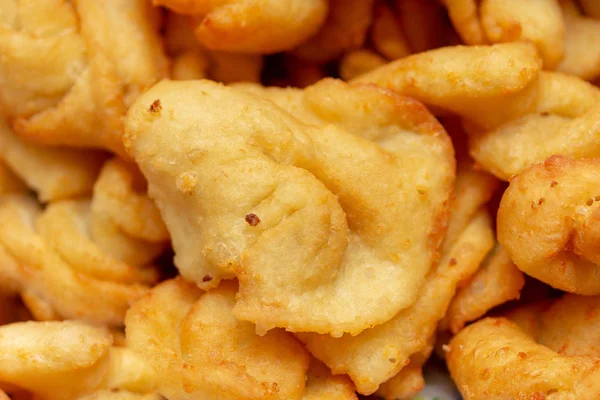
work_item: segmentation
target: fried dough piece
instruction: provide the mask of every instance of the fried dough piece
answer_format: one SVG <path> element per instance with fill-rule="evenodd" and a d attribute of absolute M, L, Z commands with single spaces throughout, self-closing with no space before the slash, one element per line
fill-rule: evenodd
<path fill-rule="evenodd" d="M 536 96 L 535 83 L 541 69 L 541 62 L 533 45 L 529 43 L 509 43 L 487 46 L 456 46 L 438 49 L 412 55 L 395 61 L 378 68 L 353 80 L 358 83 L 372 83 L 411 97 L 442 110 L 453 112 L 482 128 L 492 129 L 509 119 L 526 114 L 531 106 L 532 98 Z"/>
<path fill-rule="evenodd" d="M 535 44 L 544 62 L 544 68 L 554 70 L 563 57 L 563 39 L 565 35 L 565 24 L 563 20 L 561 9 L 557 0 L 534 0 L 530 1 L 510 0 L 484 0 L 479 3 L 474 0 L 443 0 L 448 9 L 450 18 L 464 42 L 469 45 L 493 44 L 520 41 L 528 41 Z"/>
<path fill-rule="evenodd" d="M 444 318 L 440 324 L 440 329 L 445 330 L 449 329 L 454 334 L 458 333 L 468 322 L 478 319 L 494 307 L 511 300 L 519 299 L 521 290 L 525 283 L 524 275 L 513 263 L 506 252 L 499 244 L 496 247 L 469 282 L 459 289 L 452 301 Z"/>
<path fill-rule="evenodd" d="M 102 251 L 112 257 L 134 266 L 144 266 L 150 264 L 166 249 L 169 239 L 169 234 L 158 210 L 151 199 L 146 194 L 147 189 L 145 180 L 136 166 L 116 158 L 105 163 L 99 176 L 94 186 L 91 204 L 90 236 Z"/>
<path fill-rule="evenodd" d="M 470 45 L 481 45 L 486 43 L 486 39 L 481 22 L 479 18 L 479 10 L 476 0 L 441 0 L 443 4 L 447 7 L 449 16 L 456 30 L 464 42 Z"/>
<path fill-rule="evenodd" d="M 31 189 L 35 191 L 42 202 L 58 200 L 90 194 L 95 180 L 106 157 L 101 153 L 89 151 L 79 151 L 63 148 L 47 148 L 30 143 L 16 136 L 14 132 L 9 128 L 4 120 L 0 117 L 0 160 Z M 18 187 L 13 178 L 11 186 L 13 190 Z"/>
<path fill-rule="evenodd" d="M 498 239 L 520 270 L 556 288 L 570 292 L 589 295 L 600 294 L 600 282 L 597 271 L 600 261 L 596 252 L 599 235 L 597 219 L 599 219 L 597 185 L 600 180 L 600 160 L 594 159 L 576 160 L 561 156 L 552 156 L 543 163 L 534 165 L 513 178 L 501 201 L 498 217 Z"/>
<path fill-rule="evenodd" d="M 600 89 L 576 77 L 555 73 L 542 72 L 538 78 L 535 91 L 536 95 L 530 103 L 530 110 L 524 115 L 509 119 L 502 125 L 494 129 L 488 130 L 472 126 L 469 132 L 471 153 L 481 166 L 501 179 L 506 180 L 533 164 L 538 163 L 555 154 L 561 154 L 572 157 L 595 157 L 600 155 L 600 147 L 597 139 L 598 121 L 600 113 Z"/>
<path fill-rule="evenodd" d="M 293 53 L 296 57 L 309 61 L 322 63 L 334 60 L 344 53 L 350 50 L 361 48 L 365 42 L 373 17 L 373 5 L 375 0 L 329 0 L 329 11 L 326 19 L 318 32 L 299 46 Z"/>
<path fill-rule="evenodd" d="M 126 156 L 121 139 L 123 129 L 122 118 L 126 110 L 140 92 L 167 74 L 167 65 L 158 34 L 157 11 L 144 0 L 113 0 L 109 1 L 79 0 L 72 2 L 64 0 L 1 0 L 0 5 L 0 53 L 4 56 L 0 69 L 0 103 L 12 126 L 19 135 L 41 144 L 104 148 Z"/>
<path fill-rule="evenodd" d="M 292 49 L 314 34 L 322 24 L 327 14 L 327 0 L 305 0 L 301 1 L 287 0 L 153 0 L 153 4 L 165 6 L 177 13 L 192 16 L 195 33 L 199 41 L 208 49 L 240 53 L 273 53 Z"/>
<path fill-rule="evenodd" d="M 339 102 L 330 97 L 311 104 L 314 125 L 304 123 L 270 102 L 239 88 L 229 88 L 207 81 L 193 82 L 163 82 L 150 89 L 130 111 L 127 122 L 130 151 L 148 180 L 150 194 L 160 209 L 172 236 L 177 265 L 183 276 L 204 288 L 214 288 L 221 280 L 238 276 L 241 288 L 235 310 L 236 317 L 256 323 L 258 332 L 281 326 L 291 331 L 309 331 L 339 335 L 346 331 L 355 333 L 386 320 L 415 302 L 419 287 L 435 257 L 445 226 L 446 209 L 453 182 L 453 162 L 449 140 L 440 125 L 416 102 L 379 89 L 353 89 L 341 82 L 330 83 L 347 89 L 347 108 L 339 109 Z M 381 109 L 366 106 L 362 94 L 378 99 Z M 354 118 L 336 120 L 354 112 Z M 291 94 L 291 102 L 303 98 Z"/>
<path fill-rule="evenodd" d="M 411 356 L 409 363 L 396 375 L 386 382 L 381 385 L 377 391 L 376 395 L 386 400 L 406 399 L 411 398 L 422 390 L 425 386 L 425 380 L 423 376 L 423 365 L 428 360 L 433 348 L 433 342 L 416 355 Z"/>
<path fill-rule="evenodd" d="M 381 384 L 393 377 L 409 364 L 411 357 L 427 348 L 435 334 L 438 321 L 443 317 L 459 283 L 472 275 L 493 245 L 493 233 L 489 217 L 484 210 L 480 210 L 460 235 L 448 253 L 444 254 L 436 267 L 430 271 L 414 305 L 402 311 L 389 321 L 367 330 L 356 336 L 346 334 L 340 338 L 333 338 L 327 335 L 307 334 L 297 334 L 311 353 L 330 367 L 334 374 L 348 374 L 361 394 L 373 394 Z"/>
<path fill-rule="evenodd" d="M 139 393 L 150 393 L 155 389 L 154 373 L 141 359 L 128 349 L 112 347 L 112 338 L 107 329 L 94 327 L 75 321 L 51 322 L 31 322 L 11 323 L 0 328 L 0 348 L 3 355 L 0 365 L 0 385 L 8 384 L 34 393 L 37 399 L 67 400 L 74 399 L 98 389 L 117 390 L 121 389 Z"/>
<path fill-rule="evenodd" d="M 375 3 L 374 16 L 374 20 L 371 29 L 370 38 L 374 48 L 379 54 L 383 55 L 386 59 L 391 60 L 402 58 L 411 54 L 411 50 L 400 25 L 392 8 L 385 1 L 379 1 Z"/>
<path fill-rule="evenodd" d="M 306 386 L 302 400 L 357 400 L 354 386 L 347 376 L 339 375 L 332 375 L 328 368 L 318 360 L 311 359 L 307 373 Z"/>
<path fill-rule="evenodd" d="M 436 48 L 451 45 L 456 45 L 462 43 L 448 20 L 446 11 L 443 5 L 436 1 L 408 0 L 394 0 L 398 23 L 401 27 L 412 53 L 418 53 L 427 51 Z"/>
<path fill-rule="evenodd" d="M 256 335 L 252 324 L 236 319 L 232 311 L 235 301 L 236 285 L 232 282 L 223 282 L 218 288 L 204 294 L 196 287 L 179 278 L 161 283 L 129 309 L 126 320 L 128 345 L 161 373 L 157 377 L 159 392 L 169 399 L 301 399 L 304 391 L 305 375 L 309 361 L 308 355 L 292 335 L 281 330 L 270 331 L 264 336 Z"/>
<path fill-rule="evenodd" d="M 557 67 L 557 71 L 577 76 L 583 79 L 590 81 L 597 79 L 600 75 L 600 51 L 597 50 L 598 42 L 598 36 L 600 33 L 600 21 L 596 18 L 589 18 L 578 14 L 564 12 L 565 27 L 564 50 L 564 57 L 561 62 Z"/>
<path fill-rule="evenodd" d="M 207 50 L 197 40 L 187 18 L 173 13 L 167 13 L 165 25 L 165 39 L 166 51 L 173 59 L 171 67 L 171 78 L 176 80 L 197 79 L 209 78 L 226 83 L 245 81 L 246 82 L 259 82 L 263 65 L 262 56 L 257 54 L 241 54 Z"/>
<path fill-rule="evenodd" d="M 534 163 L 539 162 L 554 154 L 563 154 L 575 157 L 593 157 L 600 153 L 595 133 L 599 109 L 600 89 L 578 78 L 557 73 L 539 71 L 535 66 L 535 51 L 524 42 L 498 45 L 475 47 L 455 47 L 436 50 L 407 57 L 376 69 L 356 79 L 355 82 L 372 82 L 412 96 L 429 104 L 455 113 L 462 117 L 470 138 L 470 152 L 477 162 L 487 171 L 504 180 Z"/>
<path fill-rule="evenodd" d="M 33 200 L 22 197 L 4 197 L 0 203 L 0 243 L 3 273 L 9 276 L 18 283 L 24 300 L 32 312 L 37 312 L 38 319 L 55 319 L 59 317 L 81 319 L 99 324 L 116 325 L 122 324 L 125 313 L 130 304 L 142 295 L 147 289 L 146 285 L 106 280 L 104 276 L 100 279 L 86 273 L 95 271 L 99 273 L 109 267 L 113 269 L 113 277 L 123 279 L 131 271 L 123 267 L 102 263 L 106 260 L 85 257 L 87 248 L 74 249 L 67 247 L 71 245 L 77 248 L 81 242 L 89 247 L 82 237 L 76 238 L 64 237 L 55 239 L 62 242 L 62 248 L 58 249 L 35 229 L 35 224 L 41 212 Z M 45 228 L 59 229 L 63 225 L 70 230 L 61 217 L 55 226 L 51 214 L 60 204 L 48 208 L 37 223 L 42 225 L 41 232 L 45 232 L 44 223 L 51 224 Z M 60 251 L 72 250 L 76 253 L 65 253 L 71 256 L 70 261 L 63 258 Z M 78 260 L 82 263 L 73 265 L 68 262 Z M 67 201 L 61 204 L 73 205 L 78 203 Z M 73 224 L 80 222 L 74 219 Z"/>
<path fill-rule="evenodd" d="M 107 330 L 93 327 L 78 322 L 66 321 L 64 322 L 28 322 L 16 323 L 0 327 L 0 348 L 3 355 L 0 365 L 0 381 L 21 387 L 35 393 L 43 399 L 72 399 L 101 385 L 102 380 L 108 369 L 111 335 Z"/>
<path fill-rule="evenodd" d="M 549 348 L 538 343 L 514 323 L 504 318 L 486 318 L 465 328 L 452 339 L 447 357 L 449 370 L 462 395 L 465 400 L 485 398 L 545 398 L 549 400 L 568 399 L 596 399 L 600 393 L 600 363 L 598 358 L 583 355 L 563 356 Z"/>

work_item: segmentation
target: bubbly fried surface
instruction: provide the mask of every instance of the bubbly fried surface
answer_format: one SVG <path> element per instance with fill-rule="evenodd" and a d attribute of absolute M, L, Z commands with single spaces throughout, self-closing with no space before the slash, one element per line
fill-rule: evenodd
<path fill-rule="evenodd" d="M 292 335 L 281 330 L 270 331 L 264 336 L 257 336 L 251 324 L 236 319 L 232 312 L 235 300 L 236 286 L 233 282 L 223 282 L 218 288 L 204 294 L 192 284 L 186 283 L 180 278 L 161 283 L 131 308 L 127 315 L 126 324 L 128 345 L 146 360 L 159 374 L 157 378 L 159 392 L 169 399 L 193 399 L 201 397 L 207 399 L 301 399 L 304 392 L 305 376 L 309 361 L 309 356 Z"/>
<path fill-rule="evenodd" d="M 62 0 L 1 0 L 0 5 L 0 52 L 4 56 L 0 69 L 0 105 L 17 133 L 41 144 L 64 145 L 80 147 L 101 147 L 125 156 L 121 137 L 123 132 L 122 118 L 127 108 L 139 93 L 165 75 L 167 64 L 158 35 L 156 10 L 144 0 L 116 0 L 110 1 L 80 0 L 73 2 Z"/>
<path fill-rule="evenodd" d="M 464 399 L 497 398 L 545 398 L 549 400 L 556 399 L 595 399 L 600 392 L 598 385 L 600 373 L 598 360 L 590 357 L 576 356 L 562 356 L 549 348 L 537 343 L 515 324 L 504 318 L 486 318 L 469 326 L 460 332 L 451 342 L 447 360 L 450 371 Z"/>
<path fill-rule="evenodd" d="M 449 12 L 449 16 L 461 37 L 466 44 L 475 45 L 523 41 L 528 41 L 535 44 L 544 62 L 545 69 L 553 70 L 563 58 L 564 51 L 563 47 L 565 32 L 565 24 L 558 0 L 540 0 L 523 2 L 518 0 L 486 0 L 479 2 L 472 0 L 444 0 Z"/>
<path fill-rule="evenodd" d="M 161 210 L 172 236 L 178 267 L 183 276 L 206 288 L 214 287 L 223 278 L 240 277 L 240 291 L 235 311 L 238 317 L 255 322 L 260 330 L 279 326 L 294 331 L 312 331 L 324 333 L 358 332 L 374 324 L 383 322 L 415 301 L 418 287 L 434 258 L 444 214 L 445 201 L 451 190 L 453 165 L 448 156 L 447 139 L 442 131 L 428 134 L 406 131 L 391 124 L 380 146 L 334 125 L 315 126 L 303 123 L 270 102 L 237 89 L 228 88 L 206 81 L 194 82 L 163 82 L 144 95 L 131 111 L 127 122 L 130 151 L 149 181 L 149 191 Z M 282 275 L 282 265 L 293 266 Z M 180 210 L 196 216 L 191 218 Z"/>
<path fill-rule="evenodd" d="M 576 160 L 561 156 L 552 156 L 543 163 L 534 165 L 514 177 L 502 200 L 498 215 L 498 239 L 519 269 L 532 276 L 556 288 L 570 292 L 589 295 L 600 293 L 600 282 L 597 277 L 598 261 L 596 252 L 598 236 L 596 219 L 599 214 L 596 189 L 596 183 L 600 177 L 600 162 L 596 159 Z"/>
<path fill-rule="evenodd" d="M 600 362 L 596 328 L 599 322 L 600 300 L 597 296 L 589 297 L 567 294 L 560 299 L 522 306 L 509 312 L 505 318 L 486 318 L 463 329 L 451 342 L 447 360 L 450 371 L 465 399 L 500 396 L 512 398 L 533 398 L 544 396 L 548 399 L 594 399 L 600 392 L 598 381 Z"/>
<path fill-rule="evenodd" d="M 446 315 L 440 325 L 441 329 L 449 329 L 455 334 L 469 322 L 476 320 L 484 315 L 493 308 L 509 301 L 519 299 L 521 291 L 525 282 L 524 274 L 515 266 L 504 249 L 497 244 L 493 251 L 472 278 L 462 287 L 458 290 L 449 307 Z"/>
<path fill-rule="evenodd" d="M 103 398 L 102 392 L 122 390 L 140 393 L 139 398 L 143 399 L 142 393 L 151 393 L 155 388 L 153 371 L 139 358 L 127 348 L 112 346 L 112 337 L 108 330 L 73 321 L 56 322 L 35 322 L 29 321 L 11 324 L 0 327 L 0 348 L 3 356 L 0 362 L 0 379 L 3 385 L 11 385 L 31 391 L 40 399 L 72 400 L 98 390 L 91 398 Z"/>
<path fill-rule="evenodd" d="M 313 355 L 327 364 L 335 374 L 347 373 L 353 381 L 359 393 L 366 394 L 374 393 L 382 383 L 388 380 L 398 373 L 408 364 L 412 356 L 423 351 L 429 345 L 435 333 L 438 321 L 443 317 L 459 283 L 473 274 L 493 245 L 493 234 L 489 218 L 485 211 L 480 210 L 473 218 L 447 253 L 443 254 L 439 263 L 429 274 L 414 305 L 402 311 L 389 321 L 354 336 L 346 334 L 340 338 L 310 333 L 298 335 Z"/>

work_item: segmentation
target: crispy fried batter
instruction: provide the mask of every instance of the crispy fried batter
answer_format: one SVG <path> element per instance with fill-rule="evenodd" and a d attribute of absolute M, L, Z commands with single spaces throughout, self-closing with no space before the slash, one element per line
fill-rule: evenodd
<path fill-rule="evenodd" d="M 390 379 L 408 365 L 411 357 L 427 348 L 435 334 L 438 321 L 443 317 L 459 283 L 472 275 L 493 245 L 493 234 L 489 217 L 484 210 L 480 210 L 465 228 L 448 253 L 444 254 L 438 264 L 429 274 L 421 289 L 416 303 L 411 307 L 402 311 L 389 321 L 373 328 L 367 330 L 356 336 L 346 334 L 340 338 L 333 338 L 327 335 L 307 334 L 297 334 L 312 354 L 327 364 L 335 374 L 347 373 L 355 384 L 359 393 L 368 394 L 375 392 L 382 383 Z"/>
<path fill-rule="evenodd" d="M 150 363 L 159 374 L 157 378 L 160 393 L 170 399 L 195 399 L 199 398 L 222 399 L 301 399 L 304 391 L 305 379 L 309 358 L 302 346 L 288 333 L 281 330 L 274 330 L 261 337 L 255 334 L 252 324 L 237 320 L 231 311 L 235 302 L 236 285 L 232 282 L 223 282 L 218 288 L 204 294 L 193 285 L 185 282 L 180 278 L 161 283 L 130 309 L 126 317 L 127 340 L 130 347 Z"/>
<path fill-rule="evenodd" d="M 260 332 L 278 326 L 289 330 L 339 334 L 359 331 L 388 319 L 414 302 L 420 285 L 434 258 L 444 230 L 445 213 L 453 179 L 453 163 L 447 135 L 418 102 L 375 90 L 370 96 L 379 99 L 383 109 L 370 108 L 360 96 L 370 90 L 346 88 L 347 110 L 332 99 L 311 100 L 312 112 L 333 123 L 339 115 L 355 114 L 355 118 L 340 119 L 338 124 L 305 124 L 272 103 L 239 89 L 203 82 L 162 82 L 146 93 L 131 110 L 127 121 L 130 151 L 148 179 L 150 194 L 157 202 L 172 235 L 177 265 L 183 276 L 206 288 L 215 287 L 222 278 L 240 277 L 240 292 L 235 312 L 238 317 L 255 322 Z M 366 139 L 349 133 L 361 128 L 357 121 L 372 128 L 360 133 Z M 159 98 L 163 111 L 153 113 L 148 107 Z M 253 227 L 245 219 L 250 212 L 262 221 Z"/>
<path fill-rule="evenodd" d="M 524 275 L 513 263 L 506 252 L 499 244 L 496 247 L 469 282 L 458 290 L 449 307 L 446 315 L 440 324 L 440 329 L 449 329 L 455 334 L 469 322 L 478 319 L 494 307 L 511 300 L 519 299 L 521 291 L 525 283 Z"/>
<path fill-rule="evenodd" d="M 553 70 L 563 58 L 563 41 L 565 34 L 565 25 L 560 7 L 557 0 L 535 0 L 531 1 L 511 0 L 484 0 L 480 2 L 473 0 L 443 0 L 449 11 L 449 15 L 456 29 L 466 44 L 475 45 L 501 43 L 520 41 L 528 41 L 535 44 L 544 62 L 545 69 Z"/>
<path fill-rule="evenodd" d="M 201 0 L 153 0 L 154 5 L 163 5 L 178 13 L 193 16 L 193 22 L 196 36 L 204 46 L 212 50 L 245 53 L 272 53 L 292 49 L 304 41 L 318 30 L 325 19 L 327 12 L 327 0 L 321 0 Z"/>
<path fill-rule="evenodd" d="M 600 260 L 597 253 L 600 232 L 596 232 L 600 226 L 596 220 L 599 219 L 597 185 L 600 180 L 600 160 L 594 159 L 576 160 L 561 156 L 552 156 L 543 163 L 534 165 L 513 178 L 509 187 L 503 196 L 498 215 L 498 239 L 520 270 L 556 288 L 570 292 L 589 295 L 600 294 L 600 282 L 597 271 Z"/>
<path fill-rule="evenodd" d="M 125 156 L 121 138 L 123 130 L 122 118 L 127 108 L 139 93 L 165 75 L 167 66 L 158 34 L 156 11 L 144 0 L 114 0 L 110 1 L 80 0 L 73 2 L 65 0 L 29 0 L 25 1 L 1 0 L 0 13 L 3 22 L 0 28 L 0 49 L 3 59 L 0 69 L 0 104 L 17 133 L 38 143 L 45 144 L 105 148 Z"/>
<path fill-rule="evenodd" d="M 155 390 L 154 373 L 141 359 L 128 349 L 113 347 L 111 334 L 106 329 L 94 327 L 76 321 L 52 322 L 33 322 L 29 321 L 0 326 L 0 350 L 3 356 L 0 362 L 0 379 L 2 386 L 6 384 L 28 390 L 36 395 L 36 399 L 61 400 L 71 400 L 96 390 L 106 389 L 111 391 L 126 390 L 138 393 L 150 393 Z"/>

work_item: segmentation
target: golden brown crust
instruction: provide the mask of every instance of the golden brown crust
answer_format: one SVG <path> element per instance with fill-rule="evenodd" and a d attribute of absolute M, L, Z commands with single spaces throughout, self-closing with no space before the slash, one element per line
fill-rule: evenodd
<path fill-rule="evenodd" d="M 193 24 L 197 38 L 207 49 L 240 53 L 273 53 L 292 49 L 307 39 L 317 31 L 325 19 L 327 14 L 328 4 L 326 0 L 305 0 L 301 1 L 291 0 L 269 0 L 265 1 L 243 0 L 228 1 L 224 0 L 154 0 L 153 4 L 165 6 L 180 14 L 193 16 Z"/>
<path fill-rule="evenodd" d="M 161 209 L 173 237 L 179 271 L 203 287 L 214 287 L 221 279 L 236 276 L 240 278 L 240 294 L 235 311 L 237 316 L 257 323 L 259 330 L 280 326 L 293 331 L 356 332 L 386 320 L 415 301 L 418 285 L 406 285 L 402 282 L 421 282 L 427 267 L 434 261 L 443 230 L 435 227 L 443 223 L 454 176 L 449 139 L 443 130 L 418 102 L 383 96 L 384 109 L 354 108 L 353 88 L 348 87 L 348 110 L 359 111 L 353 120 L 340 119 L 336 124 L 306 125 L 269 101 L 249 94 L 238 87 L 228 89 L 210 82 L 192 83 L 163 82 L 145 94 L 129 114 L 128 131 L 132 154 L 149 180 L 150 192 Z M 359 136 L 344 130 L 350 121 L 361 121 L 365 126 L 373 115 L 382 115 L 381 129 L 376 125 Z M 330 98 L 311 105 L 311 112 L 323 112 L 325 122 L 329 116 L 345 115 Z M 194 177 L 190 190 L 181 190 L 173 184 L 182 173 Z M 398 101 L 411 111 L 420 110 L 426 121 L 398 111 Z M 244 217 L 249 213 L 257 214 L 262 222 L 255 227 L 249 226 Z M 150 113 L 147 108 L 158 98 L 163 106 L 161 113 Z M 298 266 L 282 275 L 279 267 L 283 260 L 285 265 Z M 423 259 L 400 268 L 413 255 Z M 185 209 L 197 216 L 191 220 L 180 212 Z M 178 141 L 165 140 L 173 135 L 173 128 L 177 129 Z M 196 129 L 205 138 L 198 148 Z M 228 178 L 214 187 L 216 176 Z M 372 286 L 377 286 L 378 297 L 373 297 Z M 368 271 L 376 267 L 379 273 L 371 275 Z M 200 215 L 203 229 L 197 228 Z M 344 303 L 335 299 L 343 295 Z M 410 243 L 405 240 L 410 230 Z M 160 146 L 160 156 L 154 149 Z"/>
<path fill-rule="evenodd" d="M 498 239 L 518 267 L 526 273 L 562 290 L 582 294 L 600 294 L 600 282 L 597 278 L 598 259 L 595 250 L 599 236 L 596 221 L 598 217 L 595 187 L 600 179 L 600 159 L 588 159 L 576 160 L 561 156 L 552 156 L 543 163 L 534 165 L 514 177 L 504 195 L 498 213 Z"/>
<path fill-rule="evenodd" d="M 263 336 L 256 335 L 252 324 L 236 319 L 232 311 L 235 301 L 236 283 L 224 281 L 218 288 L 204 294 L 193 285 L 185 282 L 180 278 L 161 283 L 134 305 L 128 312 L 126 322 L 128 345 L 148 362 L 154 369 L 161 372 L 157 377 L 159 392 L 168 398 L 187 399 L 206 398 L 237 399 L 301 399 L 305 384 L 305 376 L 309 361 L 308 354 L 290 334 L 280 330 L 273 330 Z"/>
<path fill-rule="evenodd" d="M 166 74 L 167 65 L 157 31 L 155 10 L 145 0 L 100 2 L 92 0 L 79 0 L 73 3 L 63 0 L 33 0 L 19 3 L 13 18 L 0 28 L 0 48 L 4 58 L 0 71 L 0 103 L 17 133 L 41 144 L 104 148 L 126 156 L 121 140 L 122 132 L 122 116 L 137 95 Z M 9 7 L 10 1 L 5 1 L 0 7 Z"/>

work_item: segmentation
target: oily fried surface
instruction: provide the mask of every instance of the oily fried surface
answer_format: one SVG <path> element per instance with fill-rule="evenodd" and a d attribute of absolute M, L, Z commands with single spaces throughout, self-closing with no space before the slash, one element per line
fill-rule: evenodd
<path fill-rule="evenodd" d="M 498 215 L 498 239 L 519 269 L 532 276 L 558 289 L 581 294 L 600 294 L 600 282 L 597 277 L 598 259 L 596 251 L 598 238 L 596 218 L 600 215 L 598 211 L 596 182 L 600 179 L 600 162 L 596 159 L 576 160 L 561 156 L 552 156 L 543 163 L 534 165 L 513 178 L 509 187 L 503 196 Z"/>
<path fill-rule="evenodd" d="M 564 50 L 565 24 L 558 0 L 539 0 L 533 1 L 505 0 L 485 0 L 480 2 L 473 0 L 444 0 L 454 27 L 466 44 L 473 45 L 500 43 L 522 41 L 528 41 L 535 44 L 544 62 L 544 67 L 550 70 L 554 69 L 563 58 Z"/>
<path fill-rule="evenodd" d="M 233 52 L 248 53 L 271 53 L 291 49 L 298 45 L 316 32 L 326 18 L 328 6 L 327 0 L 306 0 L 302 1 L 288 0 L 268 0 L 264 1 L 246 0 L 153 0 L 153 4 L 165 6 L 176 12 L 187 15 L 194 16 L 195 33 L 200 42 L 209 49 Z"/>
<path fill-rule="evenodd" d="M 145 0 L 98 2 L 94 0 L 80 0 L 73 2 L 62 0 L 30 0 L 19 2 L 4 0 L 0 4 L 1 23 L 0 30 L 0 50 L 3 60 L 0 70 L 0 102 L 4 112 L 17 133 L 38 143 L 45 144 L 105 148 L 125 156 L 122 140 L 122 118 L 127 108 L 139 93 L 165 75 L 167 65 L 157 31 L 157 12 Z"/>
<path fill-rule="evenodd" d="M 107 329 L 91 326 L 77 321 L 49 322 L 34 322 L 30 321 L 9 324 L 0 327 L 0 347 L 3 357 L 0 363 L 0 386 L 5 387 L 11 392 L 25 389 L 40 399 L 73 399 L 92 393 L 90 398 L 104 398 L 106 392 L 130 394 L 130 398 L 140 398 L 153 392 L 156 386 L 154 372 L 144 361 L 127 348 L 112 346 L 112 336 Z"/>
<path fill-rule="evenodd" d="M 104 154 L 91 151 L 77 151 L 65 148 L 49 148 L 37 145 L 20 138 L 14 133 L 2 118 L 0 118 L 0 160 L 32 190 L 36 192 L 40 200 L 44 202 L 81 196 L 90 194 L 93 185 L 103 163 L 106 158 Z"/>
<path fill-rule="evenodd" d="M 519 299 L 525 280 L 523 273 L 515 266 L 504 249 L 499 244 L 490 254 L 481 267 L 465 285 L 458 290 L 449 307 L 446 315 L 441 323 L 441 329 L 449 329 L 455 334 L 464 327 L 467 322 L 473 321 L 481 317 L 494 307 L 509 301 Z"/>
<path fill-rule="evenodd" d="M 447 138 L 443 132 L 420 134 L 384 120 L 389 128 L 379 133 L 383 143 L 379 145 L 334 125 L 311 125 L 303 123 L 272 103 L 239 89 L 225 87 L 206 81 L 194 82 L 163 82 L 145 94 L 129 113 L 127 139 L 130 151 L 148 180 L 150 192 L 160 209 L 172 236 L 178 267 L 183 276 L 206 288 L 213 287 L 223 278 L 240 277 L 240 292 L 235 311 L 238 317 L 255 322 L 260 330 L 279 326 L 294 331 L 312 331 L 326 333 L 358 332 L 371 325 L 385 321 L 414 302 L 418 287 L 433 259 L 442 233 L 446 199 L 450 192 L 453 174 Z M 160 103 L 160 110 L 151 105 Z"/>
<path fill-rule="evenodd" d="M 406 57 L 387 64 L 357 78 L 354 82 L 373 83 L 412 97 L 429 105 L 452 112 L 481 126 L 494 126 L 503 121 L 509 116 L 527 109 L 528 99 L 521 99 L 522 93 L 537 77 L 542 65 L 534 46 L 528 43 L 515 42 L 488 46 L 455 46 L 432 50 Z"/>
<path fill-rule="evenodd" d="M 416 303 L 412 306 L 402 311 L 389 321 L 354 336 L 346 334 L 340 338 L 310 333 L 298 335 L 312 354 L 330 367 L 335 374 L 346 373 L 352 379 L 359 393 L 370 394 L 376 391 L 380 385 L 401 371 L 408 364 L 412 356 L 421 352 L 430 345 L 432 338 L 435 334 L 437 323 L 443 316 L 460 282 L 473 274 L 493 244 L 493 234 L 489 218 L 485 211 L 481 210 L 473 218 L 447 253 L 443 254 L 439 263 L 428 275 Z"/>
<path fill-rule="evenodd" d="M 201 397 L 211 399 L 301 399 L 304 391 L 305 375 L 309 361 L 307 353 L 291 335 L 280 330 L 274 330 L 263 336 L 256 335 L 251 324 L 236 319 L 232 312 L 235 299 L 236 285 L 231 282 L 224 282 L 216 289 L 204 294 L 193 285 L 186 283 L 181 279 L 163 282 L 132 307 L 128 313 L 126 323 L 128 345 L 145 359 L 160 373 L 157 378 L 160 393 L 171 399 L 189 399 Z"/>
<path fill-rule="evenodd" d="M 306 386 L 302 400 L 319 400 L 323 399 L 332 400 L 357 400 L 354 386 L 347 376 L 339 375 L 332 375 L 329 369 L 318 360 L 311 359 L 307 373 Z"/>
<path fill-rule="evenodd" d="M 486 318 L 471 325 L 464 329 L 451 341 L 447 359 L 449 370 L 462 395 L 466 400 L 484 398 L 504 398 L 589 399 L 596 398 L 600 392 L 598 385 L 600 372 L 598 358 L 578 356 L 563 356 L 537 342 L 514 323 L 504 318 Z"/>
<path fill-rule="evenodd" d="M 157 209 L 145 193 L 145 182 L 136 167 L 114 158 L 105 164 L 94 186 L 92 198 L 52 201 L 42 210 L 36 201 L 24 195 L 3 196 L 0 200 L 0 250 L 2 285 L 5 295 L 19 294 L 35 319 L 48 320 L 71 318 L 112 326 L 122 325 L 126 309 L 152 285 L 159 279 L 159 270 L 150 264 L 165 250 L 169 236 Z"/>

